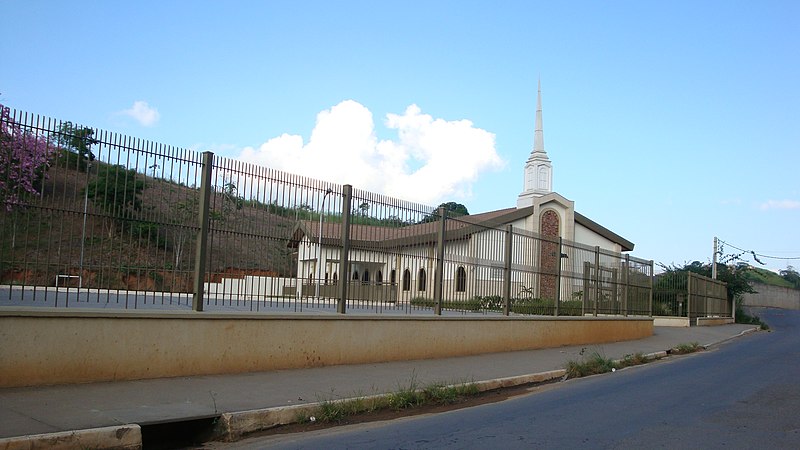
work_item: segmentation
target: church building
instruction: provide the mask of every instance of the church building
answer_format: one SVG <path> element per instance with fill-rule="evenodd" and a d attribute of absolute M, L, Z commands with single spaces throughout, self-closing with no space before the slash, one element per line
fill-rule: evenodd
<path fill-rule="evenodd" d="M 446 222 L 445 241 L 446 260 L 443 272 L 443 290 L 447 299 L 462 300 L 476 296 L 499 295 L 504 265 L 502 259 L 503 240 L 502 231 L 510 224 L 515 231 L 536 240 L 539 244 L 521 244 L 521 240 L 514 241 L 513 264 L 517 267 L 531 266 L 531 270 L 521 269 L 514 276 L 514 292 L 533 286 L 537 298 L 554 298 L 560 295 L 555 280 L 543 267 L 565 265 L 565 269 L 580 273 L 583 262 L 562 260 L 554 249 L 545 250 L 548 244 L 561 240 L 617 254 L 634 250 L 633 243 L 576 211 L 574 202 L 553 191 L 553 165 L 544 147 L 541 87 L 539 82 L 533 148 L 523 170 L 523 188 L 516 200 L 516 205 L 508 208 L 460 217 Z M 342 229 L 339 223 L 326 223 L 321 236 L 317 223 L 313 221 L 299 221 L 290 244 L 298 250 L 297 275 L 300 280 L 302 295 L 335 296 L 335 283 L 344 276 L 349 280 L 358 280 L 355 296 L 370 300 L 381 299 L 393 302 L 407 301 L 414 298 L 432 298 L 437 250 L 437 222 L 393 227 L 351 224 L 350 274 L 339 273 Z M 318 278 L 321 286 L 313 286 Z"/>

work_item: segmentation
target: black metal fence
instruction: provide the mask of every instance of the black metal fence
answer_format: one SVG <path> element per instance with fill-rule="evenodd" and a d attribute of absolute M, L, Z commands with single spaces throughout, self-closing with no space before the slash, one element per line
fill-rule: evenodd
<path fill-rule="evenodd" d="M 443 210 L 332 183 L 311 179 L 205 153 L 200 153 L 4 108 L 0 124 L 3 166 L 0 170 L 0 305 L 219 310 L 450 314 L 651 315 L 653 262 L 542 235 L 503 224 L 503 211 L 458 217 Z"/>

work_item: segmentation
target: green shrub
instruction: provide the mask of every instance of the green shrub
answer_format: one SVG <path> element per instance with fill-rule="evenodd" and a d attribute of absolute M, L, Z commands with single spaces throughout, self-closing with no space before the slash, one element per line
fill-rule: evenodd
<path fill-rule="evenodd" d="M 764 322 L 756 315 L 750 315 L 742 308 L 741 301 L 737 301 L 737 304 L 735 316 L 735 323 L 758 325 L 763 330 L 768 330 L 769 326 Z"/>
<path fill-rule="evenodd" d="M 602 355 L 595 351 L 581 362 L 569 361 L 566 366 L 567 378 L 577 378 L 591 375 L 600 374 L 612 371 L 615 367 L 613 360 Z"/>
<path fill-rule="evenodd" d="M 504 307 L 504 301 L 502 296 L 477 296 L 464 300 L 442 300 L 442 309 L 448 310 L 469 311 L 475 312 L 482 311 L 502 311 Z M 527 298 L 510 298 L 510 312 L 517 314 L 536 315 L 553 315 L 555 302 L 551 299 Z M 582 300 L 570 300 L 559 303 L 559 316 L 581 316 L 583 305 Z M 435 301 L 429 298 L 421 297 L 415 297 L 411 299 L 411 304 L 416 307 L 431 308 L 435 307 Z"/>
<path fill-rule="evenodd" d="M 463 301 L 457 300 L 442 300 L 442 309 L 450 310 L 471 311 L 481 311 L 481 304 L 480 300 L 476 298 L 464 300 Z M 435 300 L 423 297 L 416 297 L 411 299 L 411 305 L 418 307 L 431 308 L 435 307 Z"/>

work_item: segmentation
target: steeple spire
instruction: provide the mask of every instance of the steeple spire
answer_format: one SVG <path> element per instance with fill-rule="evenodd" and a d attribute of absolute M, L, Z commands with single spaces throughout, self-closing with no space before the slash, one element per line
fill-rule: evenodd
<path fill-rule="evenodd" d="M 524 185 L 522 193 L 518 196 L 517 205 L 518 208 L 529 206 L 533 204 L 534 198 L 543 196 L 552 192 L 552 183 L 553 177 L 552 170 L 552 164 L 544 148 L 543 128 L 542 119 L 542 106 L 541 81 L 539 78 L 538 85 L 537 106 L 535 118 L 535 122 L 534 143 L 533 148 L 524 168 Z"/>
<path fill-rule="evenodd" d="M 543 129 L 542 118 L 542 106 L 541 85 L 541 81 L 539 78 L 538 84 L 537 107 L 535 117 L 535 128 L 533 152 L 531 153 L 538 153 L 536 152 L 546 153 L 544 147 Z"/>

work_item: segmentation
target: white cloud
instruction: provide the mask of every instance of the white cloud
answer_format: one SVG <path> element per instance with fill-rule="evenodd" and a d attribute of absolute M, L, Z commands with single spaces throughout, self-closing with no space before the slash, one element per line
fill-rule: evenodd
<path fill-rule="evenodd" d="M 355 187 L 434 206 L 440 202 L 467 199 L 471 194 L 471 187 L 482 171 L 499 168 L 504 164 L 496 152 L 494 134 L 476 127 L 468 120 L 446 121 L 423 114 L 418 106 L 410 105 L 403 114 L 387 114 L 384 124 L 387 128 L 397 131 L 397 140 L 377 140 L 372 113 L 366 107 L 352 100 L 346 100 L 318 114 L 316 124 L 307 143 L 300 136 L 284 134 L 268 140 L 257 148 L 245 147 L 238 159 L 326 181 L 351 184 Z"/>
<path fill-rule="evenodd" d="M 152 126 L 160 119 L 160 115 L 157 109 L 149 106 L 149 104 L 145 101 L 138 100 L 133 103 L 131 108 L 121 111 L 120 114 L 128 116 L 134 119 L 141 125 L 147 127 Z"/>
<path fill-rule="evenodd" d="M 760 209 L 764 210 L 777 209 L 800 209 L 800 201 L 790 200 L 770 200 L 760 205 Z"/>

